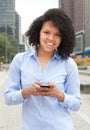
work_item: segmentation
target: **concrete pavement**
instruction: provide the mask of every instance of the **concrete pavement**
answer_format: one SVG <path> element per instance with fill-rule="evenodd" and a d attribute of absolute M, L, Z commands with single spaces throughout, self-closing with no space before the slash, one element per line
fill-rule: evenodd
<path fill-rule="evenodd" d="M 20 130 L 21 116 L 21 105 L 19 105 L 9 106 L 5 105 L 3 97 L 3 94 L 6 86 L 7 80 L 7 73 L 9 72 L 4 71 L 0 71 L 0 130 Z M 71 111 L 72 116 L 74 121 L 75 129 L 76 130 L 90 130 L 90 94 L 81 93 L 82 99 L 83 99 L 83 103 L 80 110 L 77 112 L 73 112 Z M 84 76 L 79 77 L 82 79 L 80 80 L 84 80 L 85 78 Z M 88 77 L 88 79 L 86 75 L 86 80 L 87 79 L 89 80 L 90 77 Z"/>
<path fill-rule="evenodd" d="M 89 69 L 83 70 L 79 70 L 81 83 L 81 91 L 84 93 L 90 94 L 90 67 L 87 68 Z"/>
<path fill-rule="evenodd" d="M 0 71 L 0 130 L 20 130 L 20 126 L 21 116 L 21 105 L 11 106 L 7 106 L 4 102 L 4 98 L 3 94 L 5 90 L 7 81 L 7 77 L 8 73 L 7 71 Z"/>

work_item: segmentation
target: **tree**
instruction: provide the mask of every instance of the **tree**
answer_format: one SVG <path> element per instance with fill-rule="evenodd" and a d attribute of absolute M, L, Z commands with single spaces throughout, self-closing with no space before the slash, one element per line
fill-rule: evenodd
<path fill-rule="evenodd" d="M 4 62 L 5 63 L 6 62 L 6 58 L 7 58 L 7 62 L 10 62 L 15 55 L 18 51 L 18 44 L 17 40 L 10 35 L 4 33 L 0 33 L 0 62 Z"/>

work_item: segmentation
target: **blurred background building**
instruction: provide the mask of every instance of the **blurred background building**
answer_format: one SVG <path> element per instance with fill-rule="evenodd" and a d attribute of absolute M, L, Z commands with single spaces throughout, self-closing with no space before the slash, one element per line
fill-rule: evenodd
<path fill-rule="evenodd" d="M 15 11 L 15 0 L 0 0 L 0 33 L 6 32 L 4 33 L 12 35 L 15 39 L 16 38 L 18 42 L 18 51 L 22 51 L 24 50 L 25 52 L 24 45 L 22 45 L 22 41 L 21 26 L 21 18 L 19 14 Z M 23 46 L 23 50 L 20 49 L 22 49 L 21 46 Z"/>
<path fill-rule="evenodd" d="M 13 0 L 0 0 L 0 32 L 7 32 L 9 34 L 13 35 L 14 38 L 15 36 L 15 1 Z"/>
<path fill-rule="evenodd" d="M 62 8 L 67 14 L 71 19 L 75 30 L 76 38 L 76 47 L 74 51 L 75 54 L 80 55 L 90 55 L 90 0 L 59 0 L 59 8 Z"/>

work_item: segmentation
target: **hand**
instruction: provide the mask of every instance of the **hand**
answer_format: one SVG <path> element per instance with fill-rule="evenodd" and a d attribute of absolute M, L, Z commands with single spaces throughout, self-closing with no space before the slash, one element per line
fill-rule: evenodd
<path fill-rule="evenodd" d="M 64 101 L 64 93 L 56 88 L 55 84 L 54 84 L 51 82 L 50 82 L 47 84 L 51 87 L 49 88 L 41 87 L 39 93 L 41 96 L 47 96 L 59 98 L 57 99 L 62 102 Z"/>
<path fill-rule="evenodd" d="M 24 99 L 25 99 L 31 95 L 36 96 L 40 95 L 39 94 L 40 88 L 41 83 L 40 82 L 36 82 L 32 84 L 33 85 L 26 88 L 25 87 L 22 91 L 22 95 Z"/>

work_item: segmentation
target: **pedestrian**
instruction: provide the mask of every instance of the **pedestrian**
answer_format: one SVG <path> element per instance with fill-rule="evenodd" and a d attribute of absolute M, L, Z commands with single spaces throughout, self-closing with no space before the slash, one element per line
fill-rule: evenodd
<path fill-rule="evenodd" d="M 74 130 L 73 125 L 73 121 L 71 116 L 69 112 L 69 110 L 77 111 L 80 108 L 82 101 L 80 94 L 80 82 L 78 70 L 76 64 L 72 58 L 70 58 L 70 54 L 71 54 L 75 45 L 75 35 L 72 23 L 70 19 L 63 10 L 57 8 L 53 8 L 48 10 L 42 15 L 34 20 L 30 26 L 26 33 L 27 39 L 28 37 L 29 44 L 33 46 L 33 49 L 22 53 L 18 53 L 14 58 L 10 66 L 9 73 L 8 86 L 4 94 L 5 98 L 5 103 L 8 105 L 16 105 L 21 103 L 22 105 L 22 117 L 21 130 Z"/>

